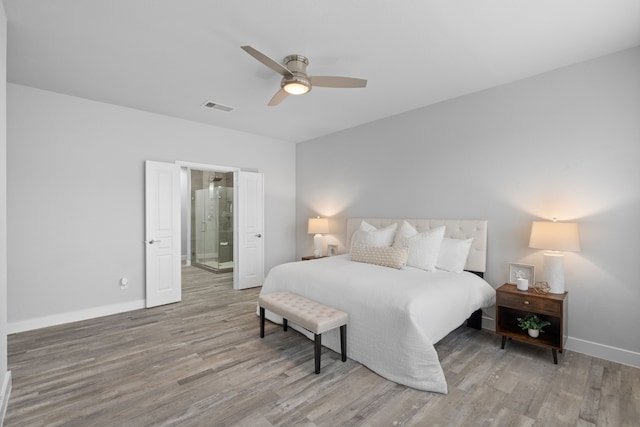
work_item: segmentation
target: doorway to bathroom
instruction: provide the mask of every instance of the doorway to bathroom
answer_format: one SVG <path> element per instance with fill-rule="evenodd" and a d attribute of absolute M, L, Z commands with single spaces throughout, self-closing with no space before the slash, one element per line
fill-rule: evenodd
<path fill-rule="evenodd" d="M 234 173 L 203 170 L 190 169 L 191 231 L 190 235 L 191 245 L 190 264 L 216 273 L 230 272 L 234 270 Z"/>
<path fill-rule="evenodd" d="M 264 194 L 263 175 L 256 171 L 244 171 L 236 168 L 181 161 L 170 163 L 146 160 L 145 165 L 145 303 L 147 308 L 181 301 L 181 265 L 191 266 L 194 259 L 199 268 L 215 272 L 232 271 L 234 289 L 239 290 L 263 285 L 264 278 Z M 201 175 L 200 185 L 191 181 L 191 170 L 214 173 L 211 181 L 215 205 L 216 182 L 222 187 L 231 187 L 230 198 L 224 199 L 224 189 L 219 190 L 218 209 L 226 207 L 230 220 L 221 224 L 229 226 L 231 238 L 226 240 L 224 229 L 219 228 L 215 235 L 219 253 L 209 245 L 209 254 L 218 258 L 207 260 L 207 252 L 196 249 L 194 229 L 195 217 L 192 207 L 196 200 L 195 190 L 210 189 L 208 176 Z M 220 246 L 228 246 L 230 259 L 224 259 L 225 249 L 220 253 Z M 211 226 L 219 226 L 224 215 L 220 215 L 216 221 L 211 220 Z M 202 214 L 200 223 L 207 217 Z M 214 265 L 208 265 L 207 261 L 212 261 Z"/>

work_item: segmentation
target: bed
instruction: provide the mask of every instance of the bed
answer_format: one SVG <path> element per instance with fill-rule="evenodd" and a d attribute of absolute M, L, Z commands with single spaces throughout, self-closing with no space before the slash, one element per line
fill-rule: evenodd
<path fill-rule="evenodd" d="M 361 363 L 387 379 L 413 388 L 447 394 L 447 384 L 434 345 L 480 309 L 495 305 L 495 290 L 481 277 L 486 269 L 487 221 L 462 220 L 353 218 L 348 220 L 346 246 L 352 253 L 316 259 L 311 261 L 286 263 L 275 267 L 268 273 L 260 294 L 267 294 L 280 291 L 291 291 L 326 305 L 331 306 L 349 313 L 348 357 Z M 363 234 L 368 238 L 393 228 L 396 247 L 398 235 L 411 228 L 418 234 L 413 236 L 411 242 L 416 242 L 416 236 L 431 236 L 443 231 L 445 241 L 471 243 L 460 271 L 446 271 L 439 268 L 428 271 L 414 263 L 397 268 L 352 260 L 362 248 L 378 250 L 376 246 L 360 246 Z M 339 353 L 340 347 L 339 333 L 334 330 L 323 335 L 323 345 Z M 267 311 L 266 318 L 276 323 L 282 323 L 282 319 Z M 295 328 L 309 337 L 314 338 L 301 328 Z M 444 254 L 440 253 L 438 263 Z"/>

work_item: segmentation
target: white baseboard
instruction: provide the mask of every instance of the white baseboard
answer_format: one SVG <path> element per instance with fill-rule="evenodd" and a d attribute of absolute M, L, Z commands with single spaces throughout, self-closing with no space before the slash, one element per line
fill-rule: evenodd
<path fill-rule="evenodd" d="M 484 316 L 482 318 L 482 329 L 485 329 L 490 331 L 495 332 L 496 328 L 495 327 L 495 319 Z"/>
<path fill-rule="evenodd" d="M 614 362 L 626 365 L 640 368 L 640 353 L 627 350 L 571 337 L 567 337 L 565 348 L 568 350 Z M 490 331 L 495 332 L 495 319 L 483 316 L 482 321 L 482 328 Z"/>
<path fill-rule="evenodd" d="M 12 334 L 52 326 L 95 318 L 139 309 L 145 307 L 145 300 L 139 300 L 130 302 L 96 307 L 89 309 L 75 311 L 37 318 L 14 322 L 8 322 L 7 327 L 7 333 Z"/>
<path fill-rule="evenodd" d="M 7 371 L 4 377 L 4 379 L 0 393 L 0 426 L 4 425 L 4 420 L 6 413 L 10 396 L 12 386 L 12 382 L 11 371 Z"/>
<path fill-rule="evenodd" d="M 627 350 L 593 342 L 572 337 L 568 337 L 565 347 L 569 350 L 574 351 L 591 356 L 626 365 L 640 368 L 640 353 Z"/>

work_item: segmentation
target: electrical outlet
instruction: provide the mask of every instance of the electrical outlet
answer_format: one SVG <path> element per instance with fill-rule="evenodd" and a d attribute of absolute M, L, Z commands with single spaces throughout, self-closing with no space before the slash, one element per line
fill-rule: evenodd
<path fill-rule="evenodd" d="M 128 278 L 126 277 L 122 277 L 120 280 L 120 288 L 123 289 L 128 289 Z"/>

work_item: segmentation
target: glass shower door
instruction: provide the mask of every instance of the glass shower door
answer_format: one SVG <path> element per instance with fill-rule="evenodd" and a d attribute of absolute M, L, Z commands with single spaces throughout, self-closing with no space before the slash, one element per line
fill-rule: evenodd
<path fill-rule="evenodd" d="M 195 239 L 195 253 L 196 263 L 213 268 L 218 268 L 218 253 L 217 246 L 218 238 L 216 209 L 217 201 L 214 188 L 207 188 L 195 191 L 195 224 L 196 228 Z"/>
<path fill-rule="evenodd" d="M 233 187 L 218 187 L 218 205 L 217 209 L 219 221 L 218 224 L 218 268 L 226 270 L 233 268 Z"/>

